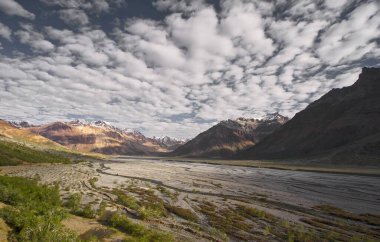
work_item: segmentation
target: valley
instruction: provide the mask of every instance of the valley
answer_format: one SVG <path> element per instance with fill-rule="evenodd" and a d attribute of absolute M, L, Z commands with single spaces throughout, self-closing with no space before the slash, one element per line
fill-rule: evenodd
<path fill-rule="evenodd" d="M 123 238 L 140 238 L 135 233 L 119 228 L 115 230 L 105 219 L 105 214 L 120 213 L 125 214 L 132 223 L 143 225 L 147 228 L 168 233 L 177 241 L 280 241 L 292 239 L 296 241 L 314 241 L 347 240 L 354 237 L 361 241 L 380 240 L 379 228 L 380 224 L 380 208 L 378 204 L 380 197 L 380 176 L 370 176 L 297 171 L 251 167 L 170 161 L 165 161 L 157 157 L 109 157 L 108 159 L 74 164 L 37 164 L 1 167 L 0 175 L 34 178 L 38 179 L 39 183 L 58 186 L 63 201 L 70 201 L 74 194 L 80 194 L 80 212 L 72 211 L 73 215 L 62 222 L 66 227 L 78 234 L 80 238 L 87 238 L 91 235 L 102 241 L 119 241 Z M 82 213 L 86 207 L 95 214 L 87 219 Z M 149 241 L 170 241 L 153 239 Z M 95 233 L 101 229 L 104 233 Z"/>
<path fill-rule="evenodd" d="M 217 0 L 155 0 L 149 1 L 127 0 L 0 0 L 0 242 L 380 242 L 380 0 Z"/>

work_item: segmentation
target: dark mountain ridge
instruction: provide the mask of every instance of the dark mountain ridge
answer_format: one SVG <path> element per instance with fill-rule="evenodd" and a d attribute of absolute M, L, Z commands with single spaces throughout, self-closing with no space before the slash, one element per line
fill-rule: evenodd
<path fill-rule="evenodd" d="M 265 138 L 255 146 L 241 152 L 237 156 L 237 158 L 248 159 L 271 159 L 300 158 L 316 156 L 328 156 L 333 161 L 348 159 L 359 156 L 365 159 L 376 159 L 379 157 L 380 145 L 380 68 L 363 68 L 362 72 L 359 77 L 358 81 L 351 86 L 338 89 L 333 89 L 316 101 L 312 103 L 302 111 L 296 114 L 290 121 L 273 133 Z"/>
<path fill-rule="evenodd" d="M 253 119 L 239 118 L 235 120 L 228 120 L 222 121 L 216 125 L 198 135 L 193 139 L 189 141 L 172 152 L 170 155 L 177 156 L 199 157 L 222 158 L 227 158 L 234 154 L 238 151 L 254 145 L 263 138 L 271 133 L 288 120 L 289 119 L 277 113 L 269 115 L 263 119 Z"/>

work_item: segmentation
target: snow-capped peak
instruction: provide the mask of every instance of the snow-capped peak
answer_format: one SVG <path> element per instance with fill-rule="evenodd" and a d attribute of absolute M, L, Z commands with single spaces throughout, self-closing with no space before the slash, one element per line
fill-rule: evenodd
<path fill-rule="evenodd" d="M 272 120 L 287 121 L 288 119 L 288 118 L 284 116 L 283 116 L 277 112 L 273 113 L 266 114 L 263 118 L 263 120 L 274 121 Z"/>

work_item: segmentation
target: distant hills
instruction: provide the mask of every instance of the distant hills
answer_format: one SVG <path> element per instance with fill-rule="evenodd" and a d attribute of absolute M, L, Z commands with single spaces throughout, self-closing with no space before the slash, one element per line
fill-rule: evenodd
<path fill-rule="evenodd" d="M 112 155 L 147 155 L 164 152 L 168 152 L 185 142 L 169 138 L 163 139 L 158 139 L 148 138 L 139 132 L 131 129 L 119 129 L 104 121 L 99 121 L 89 122 L 76 120 L 71 122 L 57 122 L 41 125 L 31 125 L 25 122 L 12 122 L 13 127 L 21 131 L 33 133 L 33 134 L 44 137 L 47 139 L 73 150 L 84 152 L 93 152 Z"/>
<path fill-rule="evenodd" d="M 198 157 L 221 158 L 227 158 L 233 155 L 237 152 L 253 146 L 261 140 L 276 130 L 281 126 L 288 121 L 288 118 L 276 113 L 274 114 L 268 115 L 262 119 L 253 119 L 239 118 L 235 120 L 231 120 L 231 119 L 221 122 L 207 130 L 201 133 L 193 139 L 189 141 L 175 150 L 169 155 L 177 156 Z"/>
<path fill-rule="evenodd" d="M 332 90 L 308 106 L 302 111 L 298 113 L 288 122 L 283 126 L 265 138 L 253 147 L 239 153 L 236 157 L 243 159 L 273 159 L 296 158 L 310 158 L 314 157 L 327 159 L 332 162 L 358 163 L 362 162 L 367 164 L 380 159 L 380 68 L 363 68 L 356 83 L 351 86 Z"/>
<path fill-rule="evenodd" d="M 41 148 L 45 148 L 64 149 L 64 147 L 57 143 L 47 138 L 34 133 L 29 130 L 25 129 L 21 129 L 17 127 L 13 126 L 15 125 L 4 120 L 0 120 L 0 137 L 7 140 L 12 140 L 21 143 L 25 143 L 31 145 L 40 146 Z M 27 122 L 23 122 L 24 125 Z"/>

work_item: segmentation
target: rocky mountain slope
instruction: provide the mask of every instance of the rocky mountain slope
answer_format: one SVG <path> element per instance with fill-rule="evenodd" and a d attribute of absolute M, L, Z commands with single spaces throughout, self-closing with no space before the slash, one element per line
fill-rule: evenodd
<path fill-rule="evenodd" d="M 229 120 L 223 121 L 200 134 L 175 150 L 171 155 L 179 156 L 200 157 L 221 157 L 225 158 L 231 156 L 236 152 L 252 146 L 277 129 L 285 123 L 289 119 L 285 117 L 276 113 L 276 114 L 269 115 L 263 119 L 253 119 L 239 118 L 235 120 Z"/>
<path fill-rule="evenodd" d="M 53 141 L 44 137 L 34 133 L 28 130 L 20 128 L 19 126 L 15 126 L 14 123 L 5 121 L 4 120 L 0 120 L 0 138 L 8 140 L 9 139 L 16 142 L 21 143 L 27 144 L 33 146 L 39 146 L 42 148 L 44 148 L 63 149 L 64 147 Z"/>
<path fill-rule="evenodd" d="M 332 90 L 323 96 L 318 100 L 312 103 L 305 109 L 297 114 L 288 122 L 282 127 L 267 137 L 255 146 L 244 151 L 237 155 L 239 158 L 250 159 L 273 159 L 294 158 L 317 157 L 328 157 L 328 160 L 336 162 L 365 162 L 366 164 L 379 159 L 380 155 L 380 68 L 364 68 L 361 73 L 357 82 L 351 86 Z"/>
<path fill-rule="evenodd" d="M 111 125 L 105 121 L 85 122 L 77 120 L 78 121 L 66 122 L 56 122 L 44 125 L 36 126 L 31 126 L 22 128 L 47 138 L 71 149 L 84 152 L 94 152 L 106 154 L 136 155 L 149 154 L 168 151 L 168 147 L 161 146 L 156 140 L 146 137 L 142 134 L 136 131 L 128 129 L 120 129 Z"/>

